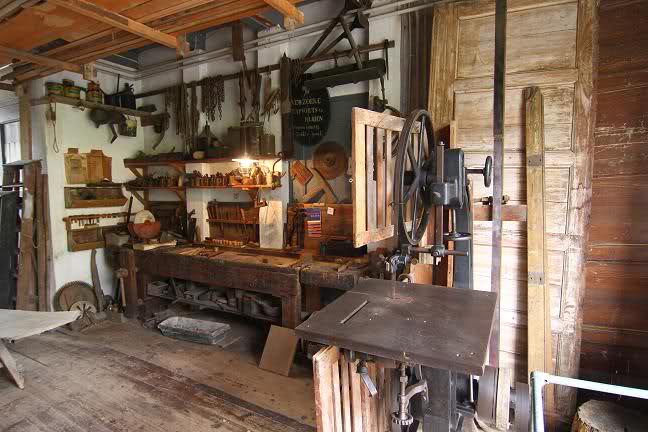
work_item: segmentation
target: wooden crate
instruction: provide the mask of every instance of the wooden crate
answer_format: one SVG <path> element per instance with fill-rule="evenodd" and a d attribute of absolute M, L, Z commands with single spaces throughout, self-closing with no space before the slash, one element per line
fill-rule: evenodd
<path fill-rule="evenodd" d="M 378 391 L 377 396 L 371 398 L 366 387 L 362 382 L 360 376 L 356 371 L 358 361 L 350 362 L 338 347 L 328 346 L 320 350 L 313 358 L 314 382 L 317 428 L 318 432 L 382 432 L 391 431 L 391 384 L 390 375 L 394 370 L 385 368 L 373 362 L 367 363 L 370 375 Z"/>
<path fill-rule="evenodd" d="M 303 220 L 302 225 L 303 239 L 299 239 L 294 235 L 292 239 L 288 239 L 289 243 L 297 245 L 303 240 L 303 248 L 309 250 L 320 252 L 320 243 L 332 240 L 347 240 L 351 241 L 353 238 L 353 208 L 352 204 L 334 204 L 314 203 L 310 204 L 298 203 L 292 203 L 288 205 L 289 215 L 295 215 L 296 213 L 305 209 L 319 209 L 321 213 L 321 235 L 314 237 L 308 235 L 307 224 L 306 220 Z M 292 224 L 296 221 L 288 219 L 289 231 L 296 234 L 296 230 L 292 230 Z"/>

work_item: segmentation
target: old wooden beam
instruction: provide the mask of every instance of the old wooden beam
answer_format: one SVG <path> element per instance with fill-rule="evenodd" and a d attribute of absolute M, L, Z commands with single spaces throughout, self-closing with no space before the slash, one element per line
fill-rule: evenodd
<path fill-rule="evenodd" d="M 170 48 L 177 49 L 179 45 L 178 39 L 174 36 L 164 33 L 132 19 L 84 0 L 48 0 L 52 3 L 98 21 L 134 34 L 159 44 L 166 46 Z"/>
<path fill-rule="evenodd" d="M 32 129 L 31 102 L 29 92 L 29 88 L 25 85 L 17 85 L 15 89 L 15 93 L 19 100 L 20 139 L 21 159 L 26 160 L 31 160 L 32 156 Z"/>
<path fill-rule="evenodd" d="M 547 279 L 547 251 L 545 233 L 545 184 L 544 137 L 544 107 L 542 94 L 539 87 L 531 87 L 524 90 L 526 117 L 525 137 L 526 149 L 526 175 L 528 215 L 527 220 L 527 257 L 528 287 L 527 296 L 528 302 L 527 313 L 528 317 L 527 366 L 529 377 L 532 371 L 540 371 L 551 373 L 552 367 L 551 299 Z M 553 397 L 546 397 L 547 402 L 553 406 Z M 552 391 L 552 387 L 547 387 L 546 392 Z"/>
<path fill-rule="evenodd" d="M 12 16 L 25 7 L 32 3 L 32 0 L 15 0 L 7 2 L 2 2 L 2 5 L 0 7 L 0 21 L 1 21 Z"/>
<path fill-rule="evenodd" d="M 527 218 L 527 205 L 504 205 L 502 208 L 502 220 L 505 221 L 526 222 Z M 473 208 L 473 221 L 493 221 L 493 207 L 490 205 L 475 205 Z"/>
<path fill-rule="evenodd" d="M 68 62 L 55 59 L 48 57 L 35 54 L 25 51 L 4 46 L 0 46 L 0 53 L 23 60 L 48 67 L 52 67 L 73 72 L 80 73 L 82 72 L 82 67 L 78 64 Z"/>
<path fill-rule="evenodd" d="M 290 2 L 286 0 L 263 0 L 271 7 L 281 13 L 284 17 L 294 21 L 299 24 L 304 24 L 304 14 Z"/>

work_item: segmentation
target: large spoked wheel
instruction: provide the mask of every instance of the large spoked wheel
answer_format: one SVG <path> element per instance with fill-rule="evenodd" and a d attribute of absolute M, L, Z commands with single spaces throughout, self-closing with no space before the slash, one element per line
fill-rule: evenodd
<path fill-rule="evenodd" d="M 429 168 L 433 168 L 430 175 L 434 175 L 435 163 L 435 147 L 432 124 L 430 114 L 425 110 L 416 110 L 409 115 L 400 134 L 397 149 L 394 178 L 394 197 L 397 210 L 398 231 L 402 244 L 405 240 L 411 245 L 419 245 L 428 223 L 428 219 L 431 206 L 427 189 L 427 180 Z"/>

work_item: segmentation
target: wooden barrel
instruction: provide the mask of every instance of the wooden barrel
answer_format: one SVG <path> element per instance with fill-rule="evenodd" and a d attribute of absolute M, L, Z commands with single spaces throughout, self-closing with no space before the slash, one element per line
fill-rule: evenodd
<path fill-rule="evenodd" d="M 580 406 L 577 411 L 572 426 L 572 432 L 631 432 L 648 431 L 648 417 L 637 411 L 625 408 L 612 402 L 592 400 Z"/>

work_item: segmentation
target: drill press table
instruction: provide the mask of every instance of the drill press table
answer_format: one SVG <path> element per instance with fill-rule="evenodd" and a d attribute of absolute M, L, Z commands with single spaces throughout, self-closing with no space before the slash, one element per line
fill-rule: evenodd
<path fill-rule="evenodd" d="M 296 328 L 297 335 L 304 339 L 389 359 L 435 368 L 476 375 L 483 373 L 488 343 L 495 310 L 496 297 L 493 293 L 428 285 L 414 284 L 375 279 L 361 279 L 354 289 L 344 294 Z"/>
<path fill-rule="evenodd" d="M 305 339 L 372 356 L 394 360 L 398 362 L 424 366 L 421 372 L 430 391 L 427 403 L 415 414 L 423 423 L 423 432 L 449 432 L 461 429 L 461 417 L 457 411 L 458 374 L 482 375 L 496 306 L 496 294 L 485 292 L 374 279 L 360 279 L 355 288 L 344 294 L 296 328 L 298 336 Z M 387 411 L 377 415 L 377 424 L 381 424 L 380 418 L 390 417 L 398 405 L 395 400 L 387 401 Z M 316 372 L 316 388 L 327 387 L 326 383 L 321 383 Z M 318 425 L 320 416 L 327 417 L 318 409 Z M 402 388 L 400 397 L 408 391 Z M 396 377 L 393 368 L 390 376 Z M 383 377 L 389 376 L 386 369 Z M 363 396 L 361 400 L 369 400 Z"/>

